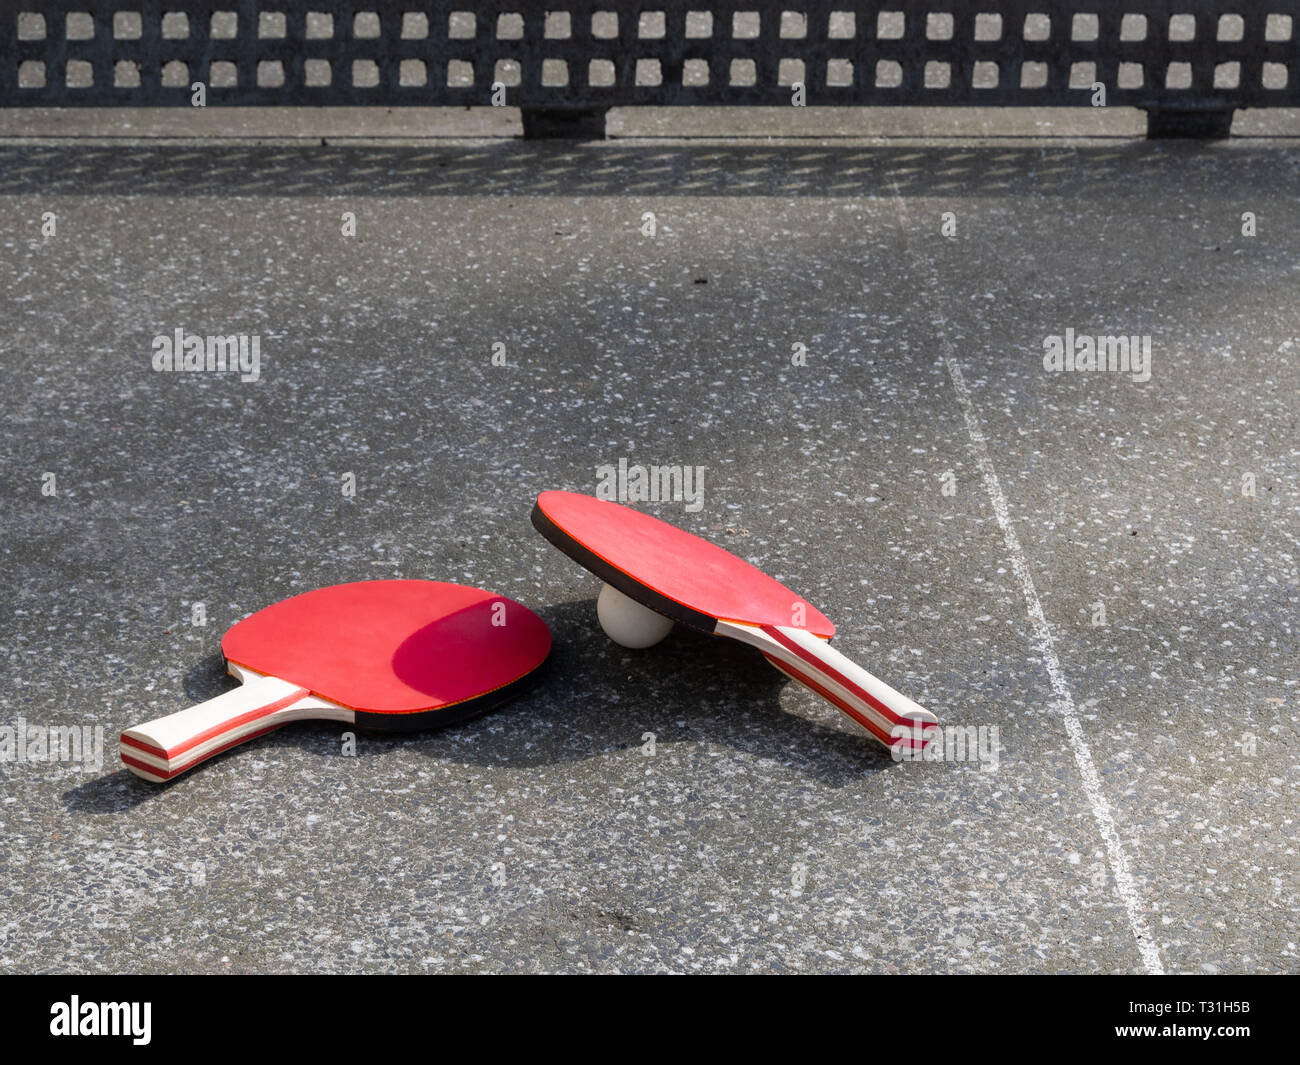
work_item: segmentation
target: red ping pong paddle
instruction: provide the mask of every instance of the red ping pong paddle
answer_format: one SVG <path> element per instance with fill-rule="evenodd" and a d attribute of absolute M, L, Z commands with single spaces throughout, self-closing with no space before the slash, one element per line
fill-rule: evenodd
<path fill-rule="evenodd" d="M 344 584 L 311 591 L 268 606 L 234 625 L 221 640 L 229 671 L 243 686 L 197 705 L 121 733 L 122 762 L 136 775 L 155 782 L 167 781 L 219 752 L 292 721 L 321 718 L 379 730 L 402 731 L 439 726 L 480 714 L 505 702 L 527 687 L 551 650 L 550 632 L 544 622 L 525 606 L 483 590 L 449 583 L 414 580 L 384 580 Z"/>
<path fill-rule="evenodd" d="M 935 716 L 828 645 L 835 626 L 814 608 L 777 581 L 718 546 L 633 508 L 575 493 L 552 491 L 540 494 L 531 516 L 534 526 L 550 542 L 626 597 L 670 619 L 712 634 L 729 637 L 758 648 L 772 664 L 837 707 L 886 745 L 924 749 L 937 722 Z"/>

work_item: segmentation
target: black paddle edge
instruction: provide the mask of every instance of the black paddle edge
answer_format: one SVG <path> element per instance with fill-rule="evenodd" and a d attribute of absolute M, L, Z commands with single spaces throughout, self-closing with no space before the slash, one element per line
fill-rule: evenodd
<path fill-rule="evenodd" d="M 715 634 L 717 618 L 698 612 L 656 592 L 587 549 L 552 521 L 544 512 L 538 503 L 531 512 L 531 523 L 545 539 L 573 560 L 625 595 L 644 606 L 672 620 L 708 634 Z"/>
<path fill-rule="evenodd" d="M 385 714 L 356 711 L 355 723 L 358 728 L 387 732 L 410 732 L 437 729 L 466 721 L 483 715 L 513 700 L 531 690 L 540 680 L 550 662 L 549 650 L 547 657 L 532 670 L 512 682 L 479 696 L 440 709 L 404 714 Z"/>

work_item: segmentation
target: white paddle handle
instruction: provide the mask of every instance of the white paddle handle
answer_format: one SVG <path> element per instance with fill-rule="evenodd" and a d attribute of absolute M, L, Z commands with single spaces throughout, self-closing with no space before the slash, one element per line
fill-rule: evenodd
<path fill-rule="evenodd" d="M 898 745 L 923 749 L 929 741 L 928 731 L 938 724 L 935 715 L 843 655 L 824 640 L 803 629 L 771 625 L 760 626 L 719 621 L 715 632 L 740 640 L 758 648 L 773 665 L 821 696 L 865 728 L 880 742 L 891 747 Z"/>
<path fill-rule="evenodd" d="M 292 721 L 307 718 L 324 718 L 352 722 L 355 718 L 354 712 L 311 694 L 309 690 L 277 678 L 264 676 L 232 666 L 231 673 L 246 679 L 244 685 L 205 702 L 122 732 L 119 751 L 128 770 L 149 781 L 160 782 L 168 780 L 228 748 Z"/>

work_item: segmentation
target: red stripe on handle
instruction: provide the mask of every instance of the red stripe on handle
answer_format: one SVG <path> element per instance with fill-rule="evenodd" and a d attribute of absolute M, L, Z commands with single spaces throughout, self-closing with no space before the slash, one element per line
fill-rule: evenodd
<path fill-rule="evenodd" d="M 120 737 L 120 743 L 124 745 L 130 746 L 161 758 L 167 758 L 167 752 L 157 745 L 147 743 L 136 738 L 122 734 Z"/>
<path fill-rule="evenodd" d="M 915 737 L 915 730 L 911 736 L 894 737 L 884 732 L 876 723 L 810 676 L 770 654 L 763 652 L 765 657 L 777 668 L 790 674 L 828 701 L 847 714 L 884 744 L 891 747 L 902 744 L 914 749 L 918 747 L 924 749 L 930 738 L 923 733 L 920 742 Z"/>
<path fill-rule="evenodd" d="M 187 771 L 195 765 L 246 741 L 259 737 L 275 730 L 278 726 L 274 725 L 237 738 L 197 758 L 191 760 L 178 767 L 168 770 L 164 770 L 129 757 L 124 752 L 121 756 L 123 763 L 141 769 L 162 781 L 169 780 Z M 137 744 L 144 749 L 154 750 Z M 123 742 L 127 742 L 127 738 L 123 737 Z"/>
<path fill-rule="evenodd" d="M 298 688 L 291 693 L 267 705 L 245 713 L 237 717 L 207 729 L 174 748 L 162 750 L 153 745 L 147 744 L 125 735 L 120 737 L 122 743 L 171 760 L 199 745 L 242 725 L 290 706 L 310 693 L 308 689 Z"/>
<path fill-rule="evenodd" d="M 893 725 L 908 724 L 910 719 L 903 718 L 895 711 L 835 669 L 790 639 L 776 626 L 764 625 L 761 630 L 779 642 L 788 650 L 795 654 L 818 672 L 832 679 L 884 715 Z M 840 705 L 838 701 L 827 695 L 826 697 Z"/>

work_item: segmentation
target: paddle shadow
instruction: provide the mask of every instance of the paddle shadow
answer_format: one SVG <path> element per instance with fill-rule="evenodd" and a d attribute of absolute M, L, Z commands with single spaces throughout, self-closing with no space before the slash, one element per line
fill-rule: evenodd
<path fill-rule="evenodd" d="M 548 673 L 532 693 L 490 715 L 421 738 L 420 751 L 433 758 L 466 765 L 529 767 L 579 762 L 643 745 L 645 733 L 654 733 L 654 744 L 690 743 L 722 746 L 757 758 L 767 758 L 835 788 L 894 765 L 889 752 L 818 699 L 771 666 L 756 649 L 677 626 L 665 641 L 641 652 L 614 645 L 597 625 L 595 599 L 584 599 L 540 610 L 555 638 Z"/>

